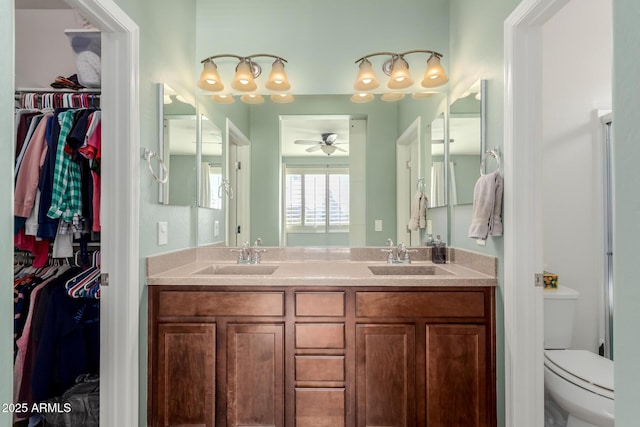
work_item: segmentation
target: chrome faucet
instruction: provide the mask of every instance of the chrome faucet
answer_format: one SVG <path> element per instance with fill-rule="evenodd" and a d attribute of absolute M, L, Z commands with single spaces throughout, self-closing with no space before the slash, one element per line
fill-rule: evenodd
<path fill-rule="evenodd" d="M 259 264 L 261 259 L 260 258 L 260 253 L 266 252 L 266 249 L 259 249 L 256 247 L 262 246 L 262 241 L 259 237 L 258 239 L 256 239 L 253 249 L 250 245 L 249 242 L 245 242 L 241 248 L 237 249 L 231 249 L 232 252 L 238 252 L 239 254 L 237 260 L 237 264 Z"/>
<path fill-rule="evenodd" d="M 411 263 L 410 257 L 410 253 L 418 251 L 414 250 L 407 249 L 404 243 L 400 242 L 394 250 L 393 246 L 393 242 L 390 238 L 386 240 L 390 249 L 382 249 L 382 253 L 383 252 L 387 253 L 387 264 L 406 264 Z"/>

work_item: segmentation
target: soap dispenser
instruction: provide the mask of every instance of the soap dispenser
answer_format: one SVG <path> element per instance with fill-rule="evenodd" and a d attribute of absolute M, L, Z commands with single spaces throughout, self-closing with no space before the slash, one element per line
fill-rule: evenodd
<path fill-rule="evenodd" d="M 447 257 L 447 251 L 446 244 L 441 240 L 440 235 L 437 235 L 432 247 L 431 246 L 432 262 L 438 264 L 442 264 L 446 263 Z"/>

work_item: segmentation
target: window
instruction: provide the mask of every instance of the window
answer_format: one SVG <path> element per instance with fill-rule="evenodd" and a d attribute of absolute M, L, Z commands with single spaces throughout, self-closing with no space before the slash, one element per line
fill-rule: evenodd
<path fill-rule="evenodd" d="M 332 232 L 349 232 L 349 170 L 344 168 L 298 168 L 285 168 L 285 223 L 287 231 Z"/>

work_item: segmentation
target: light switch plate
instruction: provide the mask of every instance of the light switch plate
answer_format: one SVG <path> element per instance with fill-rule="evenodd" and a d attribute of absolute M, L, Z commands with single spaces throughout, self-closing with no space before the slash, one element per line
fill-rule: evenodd
<path fill-rule="evenodd" d="M 375 220 L 374 226 L 375 230 L 375 231 L 379 232 L 382 231 L 382 220 Z"/>
<path fill-rule="evenodd" d="M 164 245 L 168 244 L 168 222 L 164 221 L 160 221 L 159 223 L 158 221 L 158 245 Z"/>
<path fill-rule="evenodd" d="M 218 237 L 219 235 L 220 230 L 219 229 L 219 222 L 220 221 L 216 220 L 214 222 L 214 237 Z"/>

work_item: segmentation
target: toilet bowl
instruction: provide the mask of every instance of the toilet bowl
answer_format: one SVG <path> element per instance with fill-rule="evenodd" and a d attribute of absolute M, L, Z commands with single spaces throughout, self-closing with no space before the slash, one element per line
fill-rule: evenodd
<path fill-rule="evenodd" d="M 551 397 L 555 403 L 568 413 L 567 427 L 614 427 L 614 407 L 613 362 L 594 353 L 584 350 L 570 350 L 575 306 L 579 293 L 572 289 L 564 287 L 544 291 L 545 330 L 544 335 L 545 350 L 544 355 L 544 380 L 545 390 Z"/>
<path fill-rule="evenodd" d="M 588 351 L 582 350 L 545 350 L 544 375 L 545 388 L 555 402 L 563 409 L 569 413 L 567 427 L 614 427 L 613 362 Z"/>

